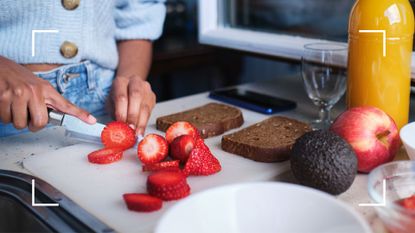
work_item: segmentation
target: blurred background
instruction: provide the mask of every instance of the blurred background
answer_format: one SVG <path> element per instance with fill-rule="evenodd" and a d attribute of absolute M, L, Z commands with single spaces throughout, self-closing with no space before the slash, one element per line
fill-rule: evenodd
<path fill-rule="evenodd" d="M 166 100 L 227 86 L 250 82 L 262 81 L 277 78 L 281 76 L 291 76 L 298 75 L 300 67 L 298 61 L 284 60 L 273 57 L 268 57 L 198 44 L 197 33 L 198 27 L 197 16 L 197 0 L 167 0 L 167 16 L 162 38 L 155 42 L 153 64 L 149 80 L 160 101 Z M 239 28 L 249 30 L 295 35 L 347 42 L 348 17 L 355 0 L 224 0 L 224 6 L 220 17 L 225 27 Z M 410 4 L 415 5 L 413 0 Z"/>

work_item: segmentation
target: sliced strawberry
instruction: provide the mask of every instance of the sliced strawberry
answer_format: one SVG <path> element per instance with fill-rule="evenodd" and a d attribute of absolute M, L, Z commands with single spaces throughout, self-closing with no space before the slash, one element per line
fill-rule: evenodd
<path fill-rule="evenodd" d="M 202 138 L 200 138 L 196 140 L 195 144 L 195 148 L 199 148 L 210 151 L 210 150 L 207 146 Z"/>
<path fill-rule="evenodd" d="M 129 210 L 141 212 L 149 212 L 156 211 L 162 208 L 162 200 L 156 197 L 151 196 L 147 194 L 139 193 L 129 193 L 123 195 L 123 198 Z"/>
<path fill-rule="evenodd" d="M 142 168 L 143 172 L 147 172 L 151 171 L 151 172 L 164 170 L 171 171 L 180 171 L 179 162 L 181 161 L 177 160 L 172 160 L 174 161 L 166 161 L 158 163 L 144 165 Z"/>
<path fill-rule="evenodd" d="M 196 138 L 199 134 L 196 128 L 191 124 L 189 122 L 179 121 L 180 122 L 176 122 L 169 127 L 166 132 L 166 140 L 167 140 L 169 144 L 177 137 L 183 135 L 189 135 L 195 138 L 195 136 Z"/>
<path fill-rule="evenodd" d="M 163 160 L 167 157 L 168 153 L 168 144 L 166 140 L 161 136 L 156 134 L 149 134 L 139 143 L 137 153 L 139 158 L 143 164 L 152 164 L 157 163 Z"/>
<path fill-rule="evenodd" d="M 99 150 L 91 152 L 92 153 L 88 154 L 88 160 L 90 163 L 101 164 L 107 164 L 112 163 L 121 159 L 123 154 L 123 149 L 119 148 L 104 148 Z"/>
<path fill-rule="evenodd" d="M 200 148 L 194 148 L 191 152 L 188 159 L 187 163 L 186 163 L 183 171 L 185 175 L 201 175 L 205 176 L 213 174 L 218 172 L 221 170 L 221 166 L 219 161 L 212 154 L 209 150 L 202 147 Z"/>
<path fill-rule="evenodd" d="M 412 196 L 402 200 L 400 203 L 404 208 L 411 210 L 415 210 L 415 195 Z"/>
<path fill-rule="evenodd" d="M 175 138 L 170 145 L 170 154 L 173 159 L 177 159 L 184 163 L 186 162 L 190 153 L 195 146 L 195 141 L 193 137 L 189 135 L 182 135 Z"/>
<path fill-rule="evenodd" d="M 136 141 L 135 131 L 125 123 L 124 122 L 114 121 L 116 122 L 111 122 L 108 124 L 106 126 L 103 130 L 101 134 L 101 139 L 106 148 L 115 148 L 113 147 L 127 149 L 133 147 Z"/>
<path fill-rule="evenodd" d="M 187 182 L 186 178 L 182 172 L 165 171 L 162 171 L 151 174 L 148 178 L 147 181 L 147 191 L 152 195 L 167 201 L 180 199 L 189 195 L 190 193 L 190 187 Z"/>
<path fill-rule="evenodd" d="M 184 187 L 179 189 L 175 189 L 164 191 L 159 191 L 149 190 L 149 192 L 150 194 L 163 200 L 166 201 L 178 200 L 188 196 L 189 194 L 190 196 L 190 187 L 191 186 L 187 185 Z"/>

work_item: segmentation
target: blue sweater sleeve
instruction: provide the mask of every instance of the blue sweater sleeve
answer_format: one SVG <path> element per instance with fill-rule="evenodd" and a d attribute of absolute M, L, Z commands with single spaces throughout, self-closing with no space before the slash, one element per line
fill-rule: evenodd
<path fill-rule="evenodd" d="M 166 8 L 164 4 L 165 0 L 117 0 L 114 15 L 116 27 L 115 34 L 115 40 L 125 40 L 142 39 L 155 40 L 161 36 L 166 12 Z"/>

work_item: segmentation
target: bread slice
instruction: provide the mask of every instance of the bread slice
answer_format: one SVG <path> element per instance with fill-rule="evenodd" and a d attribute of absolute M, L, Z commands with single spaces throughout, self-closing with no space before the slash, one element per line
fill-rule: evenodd
<path fill-rule="evenodd" d="M 239 109 L 224 104 L 214 103 L 208 103 L 208 104 L 195 108 L 185 111 L 166 116 L 160 117 L 156 120 L 156 126 L 158 130 L 165 131 L 167 130 L 169 126 L 178 121 L 187 121 L 194 125 L 199 131 L 202 137 L 202 138 L 206 138 L 222 134 L 227 131 L 231 129 L 240 127 L 244 121 L 242 113 Z"/>
<path fill-rule="evenodd" d="M 240 155 L 249 159 L 261 162 L 280 162 L 288 159 L 293 145 L 297 139 L 305 133 L 312 130 L 308 124 L 289 118 L 280 116 L 275 116 L 250 126 L 232 134 L 223 136 L 221 145 L 223 150 L 235 154 Z"/>

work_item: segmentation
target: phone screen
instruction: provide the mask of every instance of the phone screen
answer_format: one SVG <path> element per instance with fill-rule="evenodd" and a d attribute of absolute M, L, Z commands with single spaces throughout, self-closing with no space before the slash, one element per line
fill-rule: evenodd
<path fill-rule="evenodd" d="M 237 105 L 238 106 L 260 112 L 270 114 L 281 111 L 292 109 L 296 107 L 296 103 L 292 101 L 271 96 L 262 94 L 255 92 L 241 89 L 233 88 L 234 89 L 220 90 L 211 92 L 210 97 L 222 101 Z"/>

